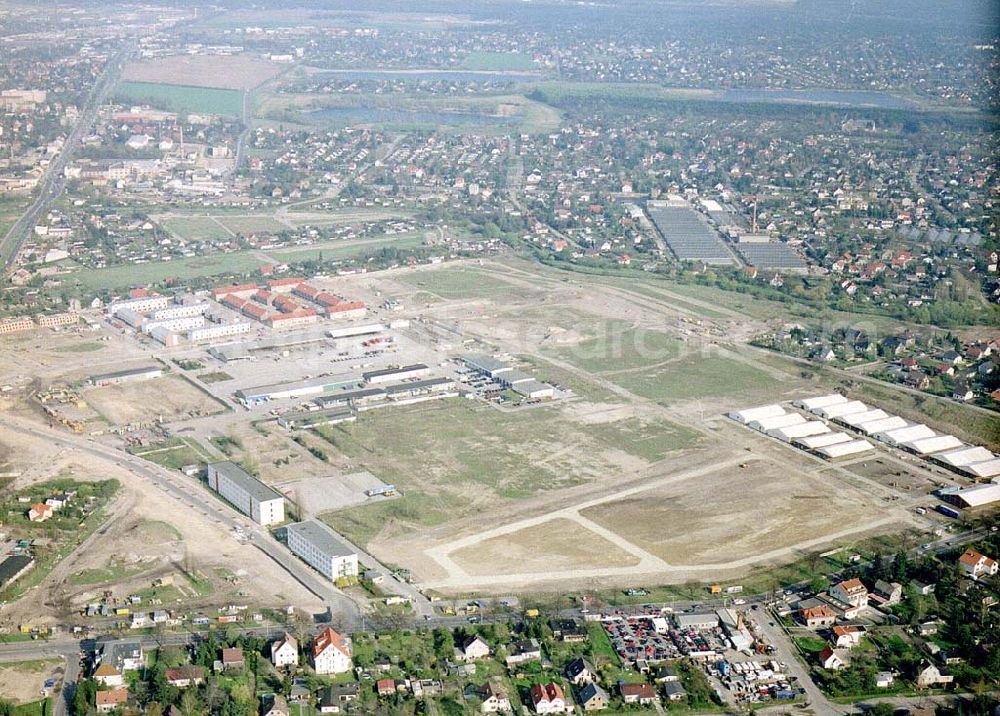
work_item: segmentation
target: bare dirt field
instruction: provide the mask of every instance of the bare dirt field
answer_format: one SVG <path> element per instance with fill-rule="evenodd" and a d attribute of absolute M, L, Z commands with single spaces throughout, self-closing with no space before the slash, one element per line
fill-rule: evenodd
<path fill-rule="evenodd" d="M 837 484 L 834 476 L 818 477 L 801 472 L 791 472 L 778 463 L 755 461 L 746 468 L 729 468 L 695 479 L 653 490 L 624 500 L 605 503 L 582 511 L 583 515 L 653 553 L 673 565 L 724 563 L 728 561 L 783 548 L 855 527 L 884 514 L 876 501 L 860 492 Z M 663 525 L 683 525 L 683 530 L 666 530 Z"/>
<path fill-rule="evenodd" d="M 117 385 L 90 388 L 82 392 L 84 399 L 110 423 L 118 425 L 141 422 L 149 422 L 154 419 L 172 420 L 181 417 L 195 417 L 214 414 L 222 411 L 222 407 L 214 400 L 179 376 L 169 375 L 154 379 Z"/>
<path fill-rule="evenodd" d="M 34 381 L 44 387 L 58 381 L 77 381 L 92 373 L 101 371 L 95 365 L 117 365 L 142 359 L 148 364 L 148 355 L 133 342 L 120 335 L 110 333 L 104 330 L 91 331 L 82 327 L 62 330 L 40 329 L 0 337 L 0 384 L 26 387 Z"/>
<path fill-rule="evenodd" d="M 45 681 L 62 673 L 63 669 L 61 660 L 40 660 L 0 666 L 0 696 L 16 705 L 30 703 L 38 700 Z"/>
<path fill-rule="evenodd" d="M 451 558 L 470 575 L 486 575 L 498 573 L 531 572 L 550 572 L 555 564 L 561 569 L 633 566 L 639 564 L 639 559 L 577 523 L 562 518 L 490 539 L 454 552 Z"/>
<path fill-rule="evenodd" d="M 252 89 L 278 75 L 285 66 L 248 54 L 229 56 L 178 55 L 146 60 L 128 65 L 124 70 L 123 80 L 132 81 L 245 90 Z"/>
<path fill-rule="evenodd" d="M 342 474 L 332 469 L 327 476 L 298 479 L 275 484 L 275 487 L 284 493 L 293 496 L 296 503 L 306 514 L 312 516 L 320 513 L 359 505 L 374 499 L 380 502 L 390 499 L 384 497 L 370 498 L 364 493 L 368 490 L 386 487 L 385 483 L 368 472 L 360 472 L 349 474 Z"/>

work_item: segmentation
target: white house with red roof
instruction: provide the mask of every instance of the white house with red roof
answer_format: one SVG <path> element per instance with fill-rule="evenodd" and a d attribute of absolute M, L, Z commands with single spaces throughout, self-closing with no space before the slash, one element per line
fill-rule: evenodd
<path fill-rule="evenodd" d="M 965 574 L 974 578 L 998 574 L 998 562 L 970 548 L 965 551 L 958 560 L 959 567 Z"/>
<path fill-rule="evenodd" d="M 311 658 L 316 674 L 335 674 L 349 672 L 352 667 L 351 649 L 350 640 L 328 627 L 318 634 L 312 642 Z"/>

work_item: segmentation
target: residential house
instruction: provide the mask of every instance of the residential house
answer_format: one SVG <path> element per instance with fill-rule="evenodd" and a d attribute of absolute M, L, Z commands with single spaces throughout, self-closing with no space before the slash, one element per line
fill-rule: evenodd
<path fill-rule="evenodd" d="M 810 607 L 799 610 L 799 618 L 805 626 L 814 629 L 833 625 L 837 619 L 836 615 L 830 607 L 825 605 Z"/>
<path fill-rule="evenodd" d="M 937 634 L 939 627 L 939 623 L 936 621 L 929 621 L 917 625 L 916 630 L 918 635 L 925 637 Z"/>
<path fill-rule="evenodd" d="M 568 706 L 563 689 L 557 684 L 550 682 L 543 684 L 536 684 L 531 687 L 529 694 L 534 709 L 537 714 L 546 714 L 569 713 Z"/>
<path fill-rule="evenodd" d="M 833 649 L 831 646 L 827 646 L 819 653 L 819 660 L 822 667 L 829 670 L 840 670 L 845 668 L 846 664 L 845 660 L 838 651 Z"/>
<path fill-rule="evenodd" d="M 118 688 L 111 690 L 96 692 L 95 703 L 97 712 L 104 714 L 109 713 L 120 707 L 124 707 L 128 699 L 128 692 L 127 688 Z"/>
<path fill-rule="evenodd" d="M 831 597 L 845 604 L 860 608 L 867 606 L 868 602 L 868 590 L 858 578 L 853 578 L 848 580 L 842 581 L 830 588 L 828 592 Z"/>
<path fill-rule="evenodd" d="M 167 668 L 165 674 L 168 684 L 178 688 L 186 688 L 193 685 L 201 685 L 205 680 L 205 671 L 203 667 L 192 665 L 183 665 L 183 666 Z"/>
<path fill-rule="evenodd" d="M 965 551 L 959 558 L 958 562 L 960 570 L 965 574 L 973 578 L 978 578 L 982 576 L 995 575 L 998 571 L 998 563 L 994 560 L 970 548 Z"/>
<path fill-rule="evenodd" d="M 680 677 L 676 670 L 672 667 L 667 665 L 658 665 L 653 671 L 653 679 L 655 683 L 680 682 Z"/>
<path fill-rule="evenodd" d="M 874 589 L 869 595 L 869 599 L 883 606 L 891 606 L 899 603 L 902 598 L 902 585 L 896 582 L 887 582 L 883 580 L 877 580 Z"/>
<path fill-rule="evenodd" d="M 486 714 L 502 712 L 508 712 L 512 710 L 507 691 L 500 678 L 496 677 L 491 677 L 483 686 L 477 689 L 475 695 L 481 700 L 480 709 L 481 713 Z"/>
<path fill-rule="evenodd" d="M 360 692 L 360 686 L 358 682 L 349 682 L 351 683 L 331 685 L 324 688 L 320 691 L 318 701 L 318 708 L 321 713 L 341 713 L 348 703 L 357 700 Z"/>
<path fill-rule="evenodd" d="M 396 680 L 389 678 L 385 678 L 383 679 L 379 679 L 376 683 L 376 691 L 379 697 L 393 696 L 397 691 Z"/>
<path fill-rule="evenodd" d="M 51 506 L 44 503 L 36 503 L 31 506 L 28 512 L 28 520 L 34 522 L 42 522 L 47 520 L 53 516 L 53 509 Z"/>
<path fill-rule="evenodd" d="M 422 679 L 418 680 L 414 680 L 410 682 L 411 690 L 415 698 L 431 698 L 440 694 L 443 688 L 442 682 L 435 679 Z"/>
<path fill-rule="evenodd" d="M 297 640 L 287 632 L 283 637 L 277 640 L 271 644 L 271 660 L 273 665 L 277 669 L 297 666 L 299 653 Z"/>
<path fill-rule="evenodd" d="M 460 647 L 456 648 L 456 659 L 467 661 L 472 661 L 489 657 L 491 653 L 490 647 L 487 642 L 477 635 L 465 638 Z"/>
<path fill-rule="evenodd" d="M 679 681 L 669 681 L 664 683 L 664 692 L 669 702 L 678 702 L 684 700 L 686 697 L 686 692 L 685 690 Z"/>
<path fill-rule="evenodd" d="M 246 666 L 244 654 L 242 648 L 223 648 L 221 662 L 224 670 L 241 670 Z"/>
<path fill-rule="evenodd" d="M 536 639 L 531 639 L 514 642 L 510 647 L 509 653 L 505 659 L 506 666 L 510 668 L 519 664 L 528 662 L 541 660 L 541 649 L 539 643 Z"/>
<path fill-rule="evenodd" d="M 911 583 L 917 594 L 921 596 L 927 596 L 934 593 L 936 588 L 936 584 L 932 583 L 929 584 L 914 580 Z"/>
<path fill-rule="evenodd" d="M 619 687 L 621 695 L 625 704 L 653 705 L 658 700 L 655 692 L 649 683 L 620 683 Z"/>
<path fill-rule="evenodd" d="M 587 628 L 578 621 L 573 619 L 554 619 L 550 621 L 550 626 L 553 632 L 555 638 L 567 643 L 584 642 L 588 637 Z"/>
<path fill-rule="evenodd" d="M 577 658 L 570 661 L 566 668 L 566 675 L 569 681 L 574 685 L 579 686 L 588 683 L 594 682 L 596 673 L 593 666 L 585 659 L 581 658 Z"/>
<path fill-rule="evenodd" d="M 608 707 L 610 699 L 606 691 L 594 682 L 589 682 L 577 691 L 577 703 L 586 711 L 595 711 L 602 710 Z"/>
<path fill-rule="evenodd" d="M 917 676 L 915 680 L 918 688 L 928 688 L 946 685 L 952 683 L 954 679 L 953 675 L 942 673 L 934 664 L 930 664 L 918 668 Z"/>
<path fill-rule="evenodd" d="M 262 716 L 290 716 L 290 710 L 287 702 L 285 698 L 279 695 L 273 695 L 268 698 L 264 699 L 261 710 Z"/>
<path fill-rule="evenodd" d="M 101 663 L 94 671 L 92 675 L 94 680 L 103 685 L 113 687 L 119 687 L 124 685 L 124 674 L 109 663 Z"/>
<path fill-rule="evenodd" d="M 331 628 L 327 627 L 315 637 L 312 643 L 311 656 L 314 669 L 317 674 L 331 674 L 344 673 L 352 669 L 351 647 L 349 639 L 339 634 Z"/>
<path fill-rule="evenodd" d="M 835 647 L 850 649 L 856 647 L 860 644 L 862 638 L 866 631 L 863 626 L 834 626 L 831 631 L 831 639 Z"/>
<path fill-rule="evenodd" d="M 876 673 L 875 684 L 877 688 L 890 688 L 894 682 L 894 675 L 890 672 L 885 671 Z"/>

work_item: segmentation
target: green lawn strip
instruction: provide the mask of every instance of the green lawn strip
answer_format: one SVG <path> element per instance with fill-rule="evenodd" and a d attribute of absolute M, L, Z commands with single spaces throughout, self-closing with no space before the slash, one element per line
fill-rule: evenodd
<path fill-rule="evenodd" d="M 115 90 L 115 97 L 120 100 L 131 102 L 147 102 L 152 106 L 170 111 L 211 114 L 232 115 L 241 115 L 243 106 L 242 92 L 238 90 L 201 87 L 145 82 L 135 82 L 127 81 L 119 83 Z"/>

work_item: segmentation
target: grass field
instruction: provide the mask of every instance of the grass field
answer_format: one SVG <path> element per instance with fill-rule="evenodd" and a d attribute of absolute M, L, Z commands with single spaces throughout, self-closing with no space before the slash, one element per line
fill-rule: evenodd
<path fill-rule="evenodd" d="M 169 233 L 189 241 L 208 241 L 225 240 L 233 237 L 233 232 L 229 231 L 219 222 L 208 216 L 165 217 L 156 222 Z"/>
<path fill-rule="evenodd" d="M 420 272 L 400 277 L 400 281 L 446 300 L 460 300 L 474 298 L 488 298 L 501 301 L 503 297 L 516 291 L 520 297 L 530 292 L 494 276 L 473 268 L 459 267 Z"/>
<path fill-rule="evenodd" d="M 543 491 L 569 487 L 645 465 L 696 441 L 695 433 L 661 419 L 642 420 L 634 418 L 593 425 L 582 424 L 563 417 L 557 408 L 505 413 L 464 401 L 455 400 L 436 404 L 365 413 L 355 423 L 325 430 L 323 434 L 357 466 L 402 489 L 401 498 L 329 514 L 329 521 L 356 539 L 367 541 L 391 518 L 429 527 L 468 513 L 477 504 L 491 502 L 499 498 L 524 499 Z M 385 436 L 393 436 L 390 447 Z"/>
<path fill-rule="evenodd" d="M 660 402 L 694 399 L 704 397 L 732 396 L 742 398 L 774 387 L 775 380 L 765 372 L 745 363 L 723 357 L 703 356 L 694 354 L 689 357 L 651 369 L 611 376 L 611 380 L 633 393 Z"/>
<path fill-rule="evenodd" d="M 99 269 L 83 269 L 71 275 L 71 280 L 79 281 L 84 287 L 93 290 L 109 289 L 113 290 L 133 286 L 160 282 L 170 278 L 183 280 L 236 273 L 252 272 L 262 264 L 252 254 L 245 252 L 230 253 L 188 258 L 180 260 L 142 264 L 127 264 Z"/>
<path fill-rule="evenodd" d="M 392 248 L 400 250 L 412 249 L 423 245 L 423 239 L 418 236 L 401 237 L 381 237 L 349 242 L 339 245 L 335 242 L 326 245 L 320 248 L 308 247 L 299 247 L 284 249 L 273 249 L 268 251 L 269 255 L 280 257 L 285 261 L 294 261 L 317 260 L 321 258 L 325 260 L 334 260 L 357 256 L 370 252 L 374 252 L 384 248 Z"/>
<path fill-rule="evenodd" d="M 597 335 L 573 346 L 555 352 L 556 356 L 592 373 L 610 371 L 614 372 L 639 368 L 679 358 L 684 344 L 677 339 L 662 332 L 630 327 L 625 322 L 612 321 L 595 325 Z"/>
<path fill-rule="evenodd" d="M 469 53 L 459 65 L 461 69 L 477 71 L 525 71 L 534 69 L 534 64 L 531 57 L 522 53 L 506 52 L 493 52 L 482 51 Z"/>
<path fill-rule="evenodd" d="M 238 90 L 145 82 L 121 82 L 115 92 L 116 99 L 126 102 L 143 102 L 168 111 L 239 116 L 242 112 L 243 103 L 242 92 Z"/>
<path fill-rule="evenodd" d="M 290 230 L 289 228 L 271 216 L 257 215 L 247 215 L 245 216 L 218 217 L 218 221 L 233 233 L 240 234 L 265 233 L 278 233 Z"/>
<path fill-rule="evenodd" d="M 208 458 L 207 454 L 202 446 L 194 438 L 174 438 L 139 449 L 131 451 L 133 454 L 149 461 L 170 469 L 179 469 L 185 466 L 205 462 Z"/>

